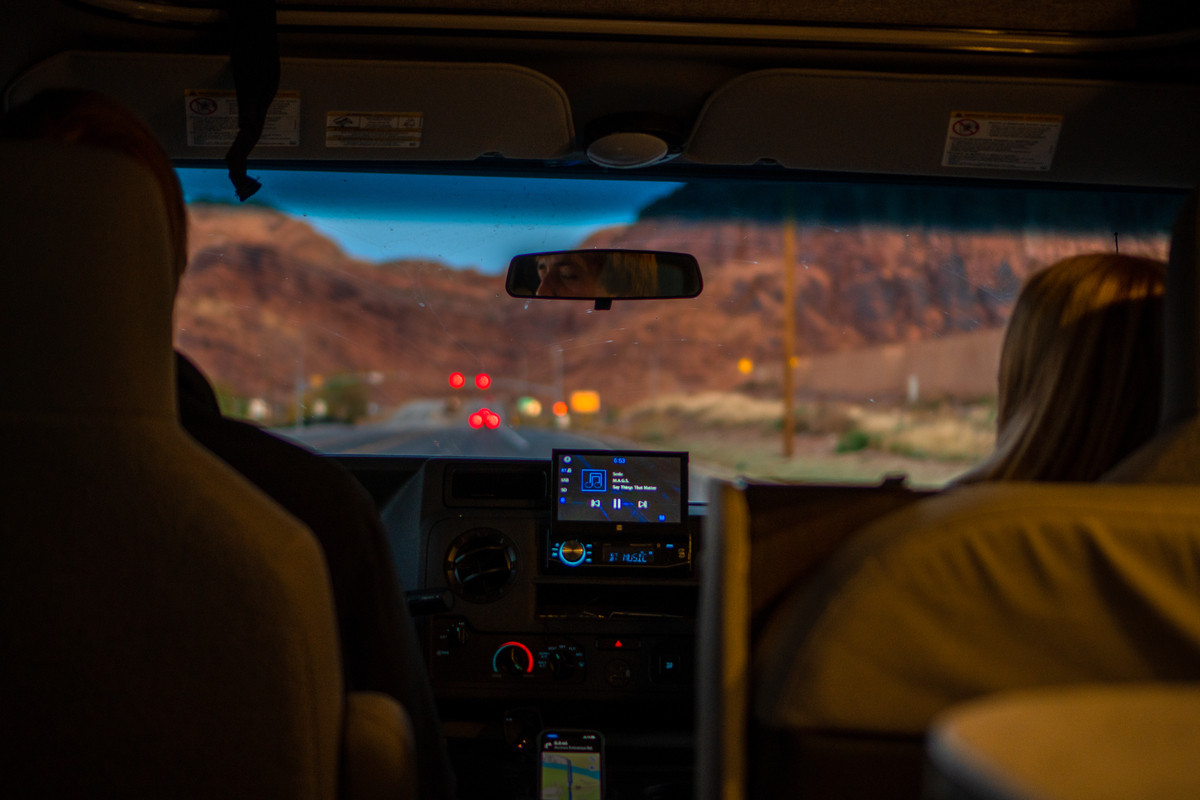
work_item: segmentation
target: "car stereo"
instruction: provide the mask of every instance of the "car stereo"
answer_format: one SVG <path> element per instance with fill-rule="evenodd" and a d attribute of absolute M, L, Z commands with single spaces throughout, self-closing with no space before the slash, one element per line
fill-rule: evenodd
<path fill-rule="evenodd" d="M 552 515 L 542 566 L 545 573 L 600 572 L 607 574 L 642 574 L 659 570 L 690 571 L 692 547 L 687 523 L 687 454 L 682 452 L 587 450 L 553 450 L 551 472 L 553 484 Z"/>

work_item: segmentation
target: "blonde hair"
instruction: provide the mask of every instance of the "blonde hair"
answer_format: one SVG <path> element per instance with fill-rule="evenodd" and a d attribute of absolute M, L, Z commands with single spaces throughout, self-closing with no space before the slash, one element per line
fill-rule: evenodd
<path fill-rule="evenodd" d="M 1166 265 L 1152 259 L 1108 253 L 1070 257 L 1034 274 L 1020 291 L 1003 343 L 999 373 L 996 451 L 958 482 L 989 480 L 1094 481 L 1152 436 L 1156 428 L 1160 411 L 1162 360 L 1162 296 Z"/>
<path fill-rule="evenodd" d="M 652 253 L 616 251 L 606 254 L 603 270 L 601 274 L 603 284 L 608 293 L 615 297 L 654 297 L 658 291 L 658 270 L 657 257 Z"/>
<path fill-rule="evenodd" d="M 169 158 L 151 131 L 134 112 L 104 95 L 93 91 L 76 89 L 55 89 L 41 92 L 0 118 L 0 138 L 41 139 L 102 148 L 130 156 L 150 169 L 162 192 L 174 253 L 176 278 L 182 275 L 187 259 L 187 216 L 181 186 Z"/>

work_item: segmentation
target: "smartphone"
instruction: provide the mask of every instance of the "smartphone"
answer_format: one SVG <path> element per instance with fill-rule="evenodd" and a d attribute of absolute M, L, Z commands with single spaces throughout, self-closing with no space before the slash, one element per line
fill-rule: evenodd
<path fill-rule="evenodd" d="M 603 736 L 599 731 L 575 729 L 550 729 L 542 731 L 539 737 L 539 797 L 543 800 L 604 800 Z"/>

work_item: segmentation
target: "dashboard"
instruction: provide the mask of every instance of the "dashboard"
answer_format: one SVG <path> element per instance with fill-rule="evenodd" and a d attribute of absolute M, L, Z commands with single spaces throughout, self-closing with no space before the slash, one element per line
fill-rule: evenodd
<path fill-rule="evenodd" d="M 687 454 L 556 449 L 549 460 L 429 458 L 410 473 L 396 474 L 396 489 L 387 485 L 388 458 L 357 458 L 344 462 L 377 497 L 400 579 L 407 589 L 443 595 L 450 601 L 415 620 L 425 651 L 431 683 L 448 736 L 494 745 L 493 755 L 520 754 L 548 726 L 602 730 L 610 753 L 609 766 L 644 762 L 652 774 L 636 780 L 659 782 L 673 769 L 681 781 L 690 779 L 692 764 L 696 618 L 699 590 L 698 562 L 704 506 L 688 505 Z"/>

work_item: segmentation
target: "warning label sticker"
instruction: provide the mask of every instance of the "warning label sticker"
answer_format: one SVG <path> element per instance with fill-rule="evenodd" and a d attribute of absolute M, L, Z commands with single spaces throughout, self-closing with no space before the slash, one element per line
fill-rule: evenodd
<path fill-rule="evenodd" d="M 238 133 L 238 106 L 235 91 L 186 90 L 185 95 L 187 145 L 193 147 L 230 146 Z M 300 92 L 277 92 L 269 108 L 263 132 L 256 147 L 299 147 Z"/>
<path fill-rule="evenodd" d="M 326 114 L 326 130 L 325 141 L 326 147 L 360 147 L 415 148 L 420 146 L 424 120 L 422 112 L 373 112 L 331 111 Z"/>
<path fill-rule="evenodd" d="M 1063 120 L 1062 115 L 968 112 L 951 112 L 941 166 L 1036 171 L 1048 171 L 1051 166 Z"/>

